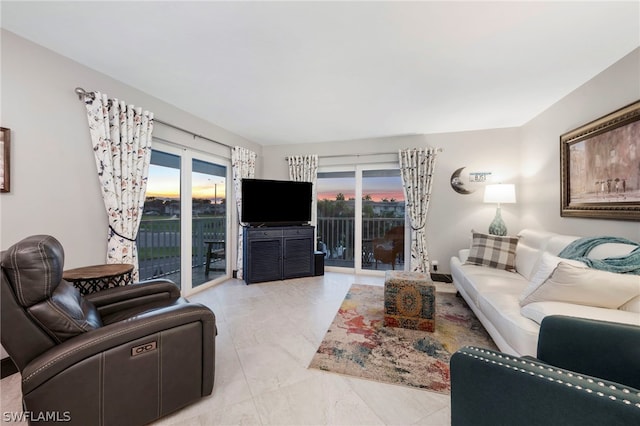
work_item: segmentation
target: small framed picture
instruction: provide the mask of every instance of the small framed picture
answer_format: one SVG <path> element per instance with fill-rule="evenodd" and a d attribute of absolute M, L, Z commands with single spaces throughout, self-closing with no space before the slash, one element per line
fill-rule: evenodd
<path fill-rule="evenodd" d="M 10 129 L 2 127 L 0 127 L 0 192 L 10 192 Z"/>

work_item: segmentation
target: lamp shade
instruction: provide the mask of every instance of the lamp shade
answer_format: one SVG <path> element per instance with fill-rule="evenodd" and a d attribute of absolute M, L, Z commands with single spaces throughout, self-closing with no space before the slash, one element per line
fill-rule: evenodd
<path fill-rule="evenodd" d="M 492 185 L 485 185 L 484 200 L 485 203 L 516 203 L 515 184 L 490 184 Z"/>

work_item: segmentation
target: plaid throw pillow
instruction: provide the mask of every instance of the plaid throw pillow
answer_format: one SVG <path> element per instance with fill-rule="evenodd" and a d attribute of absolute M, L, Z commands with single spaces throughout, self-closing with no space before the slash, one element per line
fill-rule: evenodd
<path fill-rule="evenodd" d="M 468 258 L 466 262 L 467 264 L 487 266 L 510 271 L 515 271 L 515 256 L 518 237 L 507 237 L 484 234 L 473 232 L 472 244 Z"/>

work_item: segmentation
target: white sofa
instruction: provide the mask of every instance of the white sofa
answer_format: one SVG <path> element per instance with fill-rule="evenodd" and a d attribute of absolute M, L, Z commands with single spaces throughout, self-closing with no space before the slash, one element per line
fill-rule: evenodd
<path fill-rule="evenodd" d="M 520 301 L 532 278 L 540 279 L 540 274 L 544 273 L 544 265 L 570 243 L 579 237 L 525 229 L 518 234 L 515 259 L 516 272 L 484 266 L 465 264 L 469 253 L 469 249 L 460 250 L 458 257 L 453 257 L 450 262 L 452 278 L 456 288 L 482 323 L 501 351 L 518 356 L 526 355 L 535 356 L 536 352 L 540 323 L 546 315 L 564 315 L 633 324 L 640 326 L 640 276 L 627 277 L 637 281 L 638 294 L 616 309 L 598 307 L 555 301 L 540 301 L 521 306 Z M 616 243 L 605 243 L 594 248 L 587 256 L 593 259 L 602 259 L 614 256 L 626 255 L 637 247 L 631 245 Z"/>

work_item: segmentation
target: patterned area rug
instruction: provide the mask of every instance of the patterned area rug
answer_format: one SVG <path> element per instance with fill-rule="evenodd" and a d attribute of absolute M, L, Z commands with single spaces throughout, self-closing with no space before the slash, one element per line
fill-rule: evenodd
<path fill-rule="evenodd" d="M 317 369 L 374 380 L 419 388 L 441 393 L 450 393 L 450 380 L 449 361 L 451 354 L 461 347 L 468 345 L 497 349 L 490 337 L 463 299 L 452 293 L 438 292 L 436 298 L 436 332 L 428 332 L 387 327 L 383 327 L 384 309 L 384 287 L 353 284 L 309 366 Z"/>

